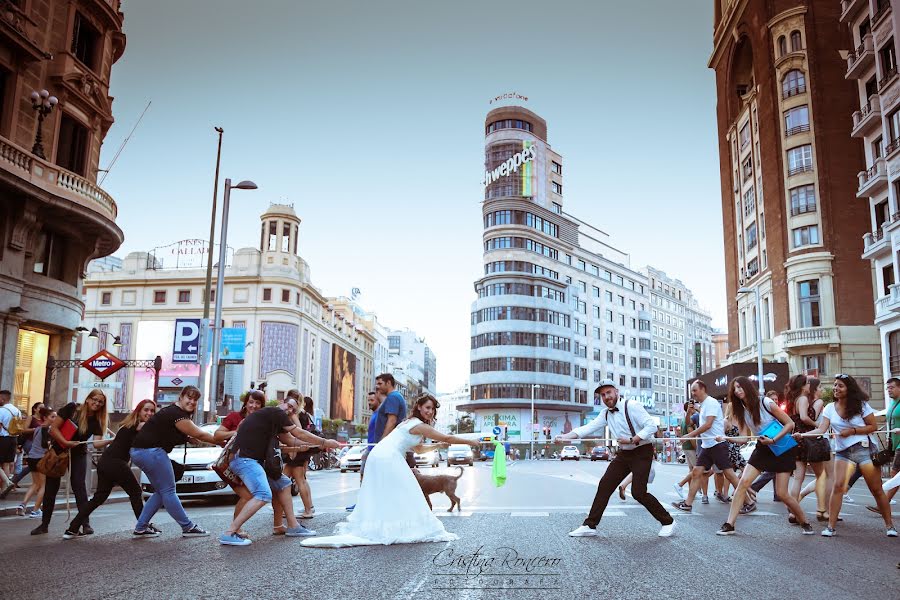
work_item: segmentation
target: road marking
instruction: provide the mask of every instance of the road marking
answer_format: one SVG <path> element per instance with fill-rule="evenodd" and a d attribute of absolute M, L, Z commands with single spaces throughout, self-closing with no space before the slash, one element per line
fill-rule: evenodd
<path fill-rule="evenodd" d="M 543 512 L 537 511 L 535 512 L 514 512 L 510 513 L 510 517 L 549 517 L 549 512 Z"/>
<path fill-rule="evenodd" d="M 465 511 L 461 512 L 457 512 L 449 513 L 451 512 L 436 513 L 435 516 L 440 517 L 469 517 L 473 515 L 472 511 Z"/>

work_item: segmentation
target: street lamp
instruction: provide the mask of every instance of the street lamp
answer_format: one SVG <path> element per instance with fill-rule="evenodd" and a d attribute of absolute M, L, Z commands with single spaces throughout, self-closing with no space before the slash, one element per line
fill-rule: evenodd
<path fill-rule="evenodd" d="M 530 443 L 530 457 L 533 461 L 534 457 L 534 447 L 535 427 L 537 424 L 535 421 L 535 411 L 534 407 L 535 395 L 535 389 L 542 386 L 539 384 L 531 384 L 531 415 L 530 422 L 531 420 Z"/>
<path fill-rule="evenodd" d="M 231 178 L 226 178 L 225 183 L 222 212 L 221 234 L 217 275 L 215 303 L 215 318 L 212 330 L 212 367 L 211 384 L 208 396 L 210 403 L 210 417 L 213 413 L 218 397 L 218 378 L 219 344 L 222 314 L 222 306 L 227 243 L 227 232 L 230 202 L 230 194 L 232 189 L 252 190 L 258 187 L 253 181 L 245 180 L 232 187 Z"/>
<path fill-rule="evenodd" d="M 761 297 L 758 287 L 751 288 L 745 287 L 738 288 L 738 294 L 754 293 L 756 304 L 756 334 L 758 378 L 758 391 L 761 398 L 765 393 L 764 384 L 762 338 L 761 318 L 762 314 L 761 307 Z"/>
<path fill-rule="evenodd" d="M 93 327 L 87 337 L 99 340 L 100 334 L 103 334 L 104 338 L 108 337 L 112 335 L 107 331 L 100 331 Z M 112 346 L 117 347 L 123 346 L 121 341 L 120 336 L 113 336 L 113 341 Z M 80 330 L 86 330 L 86 328 L 77 328 Z"/>
<path fill-rule="evenodd" d="M 32 149 L 32 153 L 42 159 L 46 159 L 43 148 L 42 141 L 42 124 L 45 117 L 51 113 L 53 108 L 57 105 L 58 100 L 55 96 L 51 96 L 45 88 L 40 91 L 32 91 L 30 98 L 32 103 L 32 107 L 38 114 L 38 121 L 35 139 Z"/>

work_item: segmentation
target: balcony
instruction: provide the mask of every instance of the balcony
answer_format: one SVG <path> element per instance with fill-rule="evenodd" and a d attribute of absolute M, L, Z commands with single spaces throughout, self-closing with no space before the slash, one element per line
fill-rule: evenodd
<path fill-rule="evenodd" d="M 792 176 L 800 174 L 807 172 L 812 172 L 813 168 L 812 162 L 808 164 L 802 164 L 788 169 L 788 176 Z"/>
<path fill-rule="evenodd" d="M 858 178 L 859 184 L 857 194 L 857 198 L 864 198 L 873 196 L 887 189 L 887 172 L 885 163 L 885 159 L 880 157 L 876 160 L 875 164 L 867 170 L 858 172 Z"/>
<path fill-rule="evenodd" d="M 783 344 L 785 348 L 794 348 L 806 346 L 836 346 L 840 345 L 840 339 L 839 330 L 835 327 L 810 327 L 785 331 Z"/>
<path fill-rule="evenodd" d="M 874 62 L 874 43 L 872 34 L 868 33 L 863 37 L 859 47 L 848 53 L 847 60 L 847 71 L 844 77 L 849 80 L 854 79 L 858 79 Z"/>
<path fill-rule="evenodd" d="M 785 137 L 789 137 L 801 133 L 810 132 L 810 126 L 807 122 L 807 124 L 798 125 L 790 128 L 785 131 Z"/>
<path fill-rule="evenodd" d="M 112 197 L 97 185 L 78 175 L 47 161 L 38 158 L 4 138 L 0 138 L 0 179 L 5 174 L 10 174 L 55 197 L 63 199 L 95 213 L 111 221 L 115 221 L 117 214 L 117 206 Z"/>
<path fill-rule="evenodd" d="M 890 237 L 885 235 L 883 227 L 873 232 L 864 234 L 863 238 L 864 244 L 864 251 L 862 255 L 862 259 L 870 260 L 878 257 L 883 253 L 890 254 Z"/>
<path fill-rule="evenodd" d="M 900 284 L 891 284 L 889 287 L 889 293 L 885 296 L 875 301 L 875 323 L 879 324 L 891 319 L 900 316 Z"/>
<path fill-rule="evenodd" d="M 879 79 L 878 84 L 879 93 L 883 95 L 887 95 L 888 87 L 896 81 L 898 73 L 897 67 L 895 66 L 886 71 L 881 79 Z"/>
<path fill-rule="evenodd" d="M 754 342 L 735 351 L 728 354 L 727 359 L 729 364 L 733 363 L 748 362 L 755 362 L 758 355 L 757 344 Z M 774 355 L 774 344 L 772 340 L 763 340 L 762 347 L 762 353 L 765 361 L 770 361 Z"/>
<path fill-rule="evenodd" d="M 868 0 L 840 0 L 841 11 L 840 20 L 842 22 L 849 21 L 851 17 L 855 15 L 858 10 L 864 7 L 868 7 Z"/>
<path fill-rule="evenodd" d="M 859 110 L 854 112 L 852 116 L 853 120 L 852 137 L 862 138 L 871 133 L 876 129 L 881 129 L 881 105 L 879 96 L 876 94 L 871 96 L 866 104 Z"/>
<path fill-rule="evenodd" d="M 871 26 L 874 28 L 891 10 L 891 4 L 890 0 L 883 0 L 883 5 L 872 15 L 871 22 Z"/>

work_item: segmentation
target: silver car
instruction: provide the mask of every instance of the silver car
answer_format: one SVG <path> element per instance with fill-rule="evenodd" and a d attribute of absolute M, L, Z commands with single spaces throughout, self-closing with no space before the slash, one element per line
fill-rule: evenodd
<path fill-rule="evenodd" d="M 186 468 L 183 476 L 176 484 L 176 493 L 181 499 L 200 498 L 214 496 L 234 496 L 233 490 L 208 466 L 218 458 L 222 451 L 220 447 L 200 442 L 190 443 L 175 447 L 169 454 L 169 458 L 175 462 L 185 464 Z M 155 490 L 146 475 L 142 471 L 140 481 L 142 493 L 146 500 Z M 219 424 L 206 424 L 201 426 L 204 431 L 211 434 L 218 428 Z"/>
<path fill-rule="evenodd" d="M 474 462 L 474 454 L 472 449 L 469 445 L 463 444 L 454 444 L 449 446 L 447 453 L 447 465 L 469 464 L 469 466 L 473 466 Z"/>

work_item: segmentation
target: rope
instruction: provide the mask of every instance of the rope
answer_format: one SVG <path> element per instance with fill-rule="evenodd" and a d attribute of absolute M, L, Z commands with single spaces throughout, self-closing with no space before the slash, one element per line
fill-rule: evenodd
<path fill-rule="evenodd" d="M 663 443 L 671 441 L 702 441 L 702 437 L 695 436 L 691 437 L 650 438 L 644 442 L 650 442 Z M 573 438 L 562 441 L 577 443 L 587 441 L 618 441 L 618 438 Z M 754 435 L 749 436 L 721 436 L 723 441 L 729 441 L 742 440 L 751 441 L 757 439 L 762 436 Z M 837 434 L 833 432 L 826 432 L 824 433 L 812 433 L 792 434 L 802 437 L 837 437 Z M 867 434 L 857 434 L 860 435 L 873 435 L 881 433 L 900 433 L 900 428 L 889 430 L 885 428 L 873 431 Z"/>

